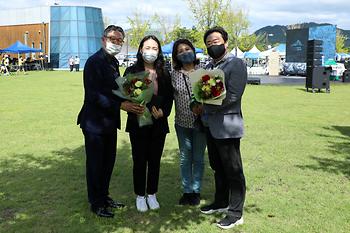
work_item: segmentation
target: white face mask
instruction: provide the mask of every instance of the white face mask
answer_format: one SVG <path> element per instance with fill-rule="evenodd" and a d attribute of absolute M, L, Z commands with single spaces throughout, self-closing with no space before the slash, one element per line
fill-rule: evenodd
<path fill-rule="evenodd" d="M 155 63 L 153 62 L 157 59 L 158 55 L 158 52 L 154 51 L 144 51 L 142 54 L 142 56 L 145 62 L 150 64 Z"/>
<path fill-rule="evenodd" d="M 122 46 L 120 45 L 112 44 L 114 43 L 108 41 L 107 40 L 105 49 L 107 53 L 113 56 L 114 56 L 119 53 L 120 53 L 120 52 L 122 48 Z"/>

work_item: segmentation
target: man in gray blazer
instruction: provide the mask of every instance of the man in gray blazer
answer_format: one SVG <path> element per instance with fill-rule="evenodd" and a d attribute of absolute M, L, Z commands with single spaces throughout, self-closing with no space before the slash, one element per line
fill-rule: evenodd
<path fill-rule="evenodd" d="M 215 198 L 212 204 L 202 207 L 201 212 L 205 214 L 228 211 L 226 217 L 218 222 L 217 226 L 224 229 L 228 229 L 244 223 L 242 217 L 246 188 L 240 151 L 240 140 L 243 136 L 244 132 L 243 121 L 241 109 L 241 101 L 247 81 L 247 73 L 246 66 L 243 61 L 228 52 L 228 34 L 222 27 L 215 27 L 208 30 L 204 35 L 204 39 L 209 55 L 213 60 L 207 67 L 207 69 L 214 69 L 218 68 L 224 71 L 225 75 L 226 96 L 221 106 L 205 104 L 196 106 L 192 109 L 195 114 L 202 114 L 202 121 L 204 126 L 206 126 L 207 144 L 210 166 L 214 170 L 215 182 Z"/>

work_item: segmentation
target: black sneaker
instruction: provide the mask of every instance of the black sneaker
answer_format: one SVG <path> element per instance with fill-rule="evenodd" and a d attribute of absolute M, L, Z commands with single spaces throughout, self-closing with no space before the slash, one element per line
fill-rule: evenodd
<path fill-rule="evenodd" d="M 190 203 L 189 204 L 193 206 L 196 206 L 200 204 L 200 193 L 191 193 Z"/>
<path fill-rule="evenodd" d="M 189 205 L 191 200 L 191 195 L 193 194 L 189 193 L 184 193 L 179 200 L 179 205 Z"/>
<path fill-rule="evenodd" d="M 205 206 L 201 207 L 200 210 L 203 214 L 210 214 L 218 212 L 224 212 L 228 210 L 228 206 L 224 206 L 216 204 L 217 203 L 212 203 L 212 204 Z"/>
<path fill-rule="evenodd" d="M 223 229 L 229 229 L 239 225 L 242 225 L 244 221 L 243 222 L 243 217 L 240 218 L 232 216 L 226 216 L 224 219 L 220 220 L 217 224 L 217 226 Z"/>

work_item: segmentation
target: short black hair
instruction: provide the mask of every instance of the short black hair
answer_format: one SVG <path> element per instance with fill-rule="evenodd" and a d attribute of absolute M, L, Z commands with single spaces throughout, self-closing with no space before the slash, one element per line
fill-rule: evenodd
<path fill-rule="evenodd" d="M 228 39 L 228 35 L 227 31 L 223 28 L 219 26 L 215 26 L 215 27 L 209 29 L 205 32 L 204 36 L 203 40 L 204 38 L 204 42 L 206 45 L 206 40 L 209 35 L 215 32 L 217 32 L 221 34 L 224 41 L 226 43 Z"/>
<path fill-rule="evenodd" d="M 122 33 L 123 37 L 125 37 L 125 35 L 124 31 L 121 27 L 113 25 L 108 25 L 110 26 L 106 27 L 103 33 L 103 36 L 106 37 L 107 37 L 108 33 L 112 31 L 117 31 L 121 33 Z"/>
<path fill-rule="evenodd" d="M 181 44 L 187 44 L 192 50 L 195 56 L 195 59 L 193 63 L 196 65 L 199 64 L 199 60 L 196 58 L 196 54 L 195 49 L 192 43 L 187 39 L 179 39 L 174 43 L 172 53 L 173 68 L 176 70 L 180 70 L 181 69 L 183 65 L 181 61 L 179 59 L 178 61 L 177 54 L 178 56 L 177 47 Z"/>

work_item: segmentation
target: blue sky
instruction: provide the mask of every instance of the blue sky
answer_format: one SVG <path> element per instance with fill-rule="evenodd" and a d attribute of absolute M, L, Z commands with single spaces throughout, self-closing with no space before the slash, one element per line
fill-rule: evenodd
<path fill-rule="evenodd" d="M 264 26 L 271 25 L 285 25 L 306 22 L 329 23 L 335 24 L 339 27 L 346 30 L 350 30 L 350 0 L 256 0 L 233 0 L 235 6 L 239 6 L 247 12 L 251 24 L 250 31 L 252 32 Z M 126 29 L 128 28 L 127 17 L 132 16 L 133 12 L 137 11 L 146 16 L 156 13 L 170 17 L 180 16 L 182 25 L 188 27 L 193 26 L 193 18 L 191 13 L 185 0 L 162 0 L 158 1 L 154 0 L 84 0 L 19 0 L 12 0 L 10 1 L 2 1 L 1 7 L 4 9 L 13 8 L 17 6 L 24 7 L 30 7 L 51 4 L 57 2 L 61 5 L 85 5 L 98 7 L 102 8 L 103 15 L 109 17 L 112 23 L 120 25 Z"/>

